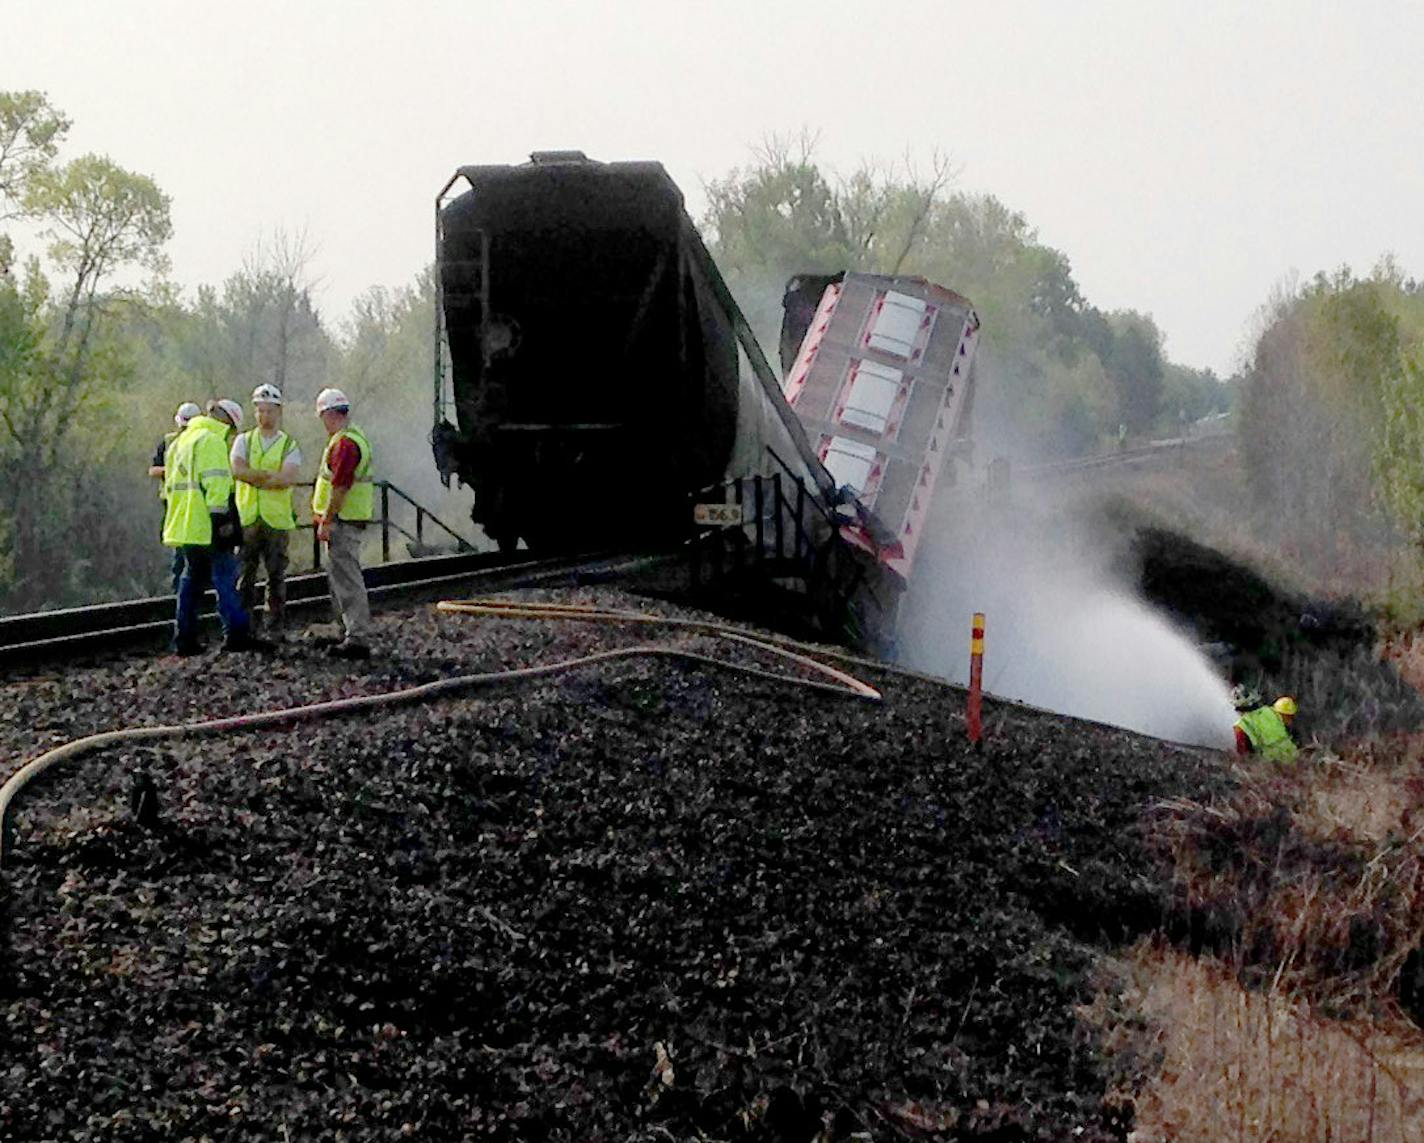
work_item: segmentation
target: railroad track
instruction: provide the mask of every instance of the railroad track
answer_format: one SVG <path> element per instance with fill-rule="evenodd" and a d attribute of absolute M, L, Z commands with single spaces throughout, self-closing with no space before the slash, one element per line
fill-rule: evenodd
<path fill-rule="evenodd" d="M 364 572 L 371 601 L 433 597 L 467 585 L 484 592 L 562 582 L 582 582 L 630 566 L 668 557 L 602 553 L 549 558 L 482 552 L 420 558 L 370 566 Z M 16 665 L 73 658 L 159 644 L 171 637 L 175 603 L 171 595 L 0 617 L 0 665 Z M 309 573 L 288 578 L 288 611 L 307 614 L 330 602 L 326 573 Z M 208 592 L 204 612 L 204 627 L 215 625 L 212 593 Z"/>
<path fill-rule="evenodd" d="M 1235 440 L 1233 434 L 1220 433 L 1210 435 L 1153 441 L 1147 445 L 1121 451 L 1057 462 L 1026 466 L 1015 470 L 1015 477 L 1030 480 L 1044 480 L 1092 474 L 1114 470 L 1180 462 L 1187 451 L 1195 452 L 1208 447 L 1217 448 L 1233 445 Z"/>
<path fill-rule="evenodd" d="M 170 595 L 0 617 L 0 667 L 70 658 L 160 644 L 171 636 L 174 602 Z M 364 570 L 371 600 L 433 597 L 465 584 L 489 592 L 565 579 L 575 582 L 622 564 L 670 557 L 601 554 L 539 559 L 526 554 L 479 552 L 434 556 L 377 564 Z M 1015 477 L 1032 481 L 1069 478 L 1170 461 L 1203 447 L 1229 444 L 1234 438 L 1227 434 L 1162 441 L 1121 452 L 1016 469 Z M 330 602 L 326 573 L 314 572 L 288 578 L 288 609 L 295 613 L 310 613 Z M 205 627 L 216 623 L 209 592 L 204 618 Z"/>

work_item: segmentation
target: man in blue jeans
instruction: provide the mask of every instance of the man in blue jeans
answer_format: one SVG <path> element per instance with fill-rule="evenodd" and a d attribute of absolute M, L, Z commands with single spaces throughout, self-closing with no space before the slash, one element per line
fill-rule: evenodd
<path fill-rule="evenodd" d="M 224 632 L 223 651 L 268 651 L 273 645 L 252 635 L 250 621 L 237 592 L 238 561 L 235 552 L 241 532 L 232 498 L 233 486 L 228 439 L 243 419 L 242 407 L 232 400 L 209 401 L 206 414 L 195 417 L 168 448 L 164 475 L 167 498 L 163 543 L 181 551 L 185 563 L 178 587 L 175 619 L 174 650 L 181 656 L 199 654 L 198 619 L 204 590 L 210 583 L 216 595 L 218 613 Z"/>
<path fill-rule="evenodd" d="M 185 401 L 178 408 L 174 418 L 175 429 L 165 434 L 156 447 L 148 472 L 150 477 L 156 480 L 158 487 L 158 496 L 162 513 L 160 517 L 160 541 L 166 519 L 166 492 L 164 487 L 165 467 L 165 458 L 167 450 L 194 417 L 201 414 L 202 410 L 195 402 Z M 183 561 L 181 548 L 173 548 L 171 559 L 171 591 L 176 596 L 182 571 Z"/>

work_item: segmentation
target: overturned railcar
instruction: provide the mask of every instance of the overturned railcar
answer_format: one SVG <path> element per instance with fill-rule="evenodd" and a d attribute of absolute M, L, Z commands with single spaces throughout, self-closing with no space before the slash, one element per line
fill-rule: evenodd
<path fill-rule="evenodd" d="M 850 272 L 829 276 L 804 275 L 790 280 L 785 293 L 781 351 L 786 397 L 841 492 L 842 535 L 904 581 L 910 578 L 937 488 L 955 479 L 954 457 L 967 461 L 973 366 L 981 323 L 970 302 L 958 293 L 919 277 Z"/>
<path fill-rule="evenodd" d="M 454 475 L 474 489 L 473 519 L 505 550 L 522 541 L 534 552 L 571 552 L 642 547 L 683 539 L 691 528 L 691 500 L 699 490 L 740 478 L 782 472 L 825 501 L 835 489 L 684 209 L 682 195 L 660 163 L 594 162 L 576 152 L 536 153 L 526 165 L 461 167 L 437 198 L 438 315 L 434 450 L 443 477 Z"/>

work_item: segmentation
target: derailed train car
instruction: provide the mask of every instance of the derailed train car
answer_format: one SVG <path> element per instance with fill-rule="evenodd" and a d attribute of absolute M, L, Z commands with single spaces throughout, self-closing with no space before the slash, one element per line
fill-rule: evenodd
<path fill-rule="evenodd" d="M 438 313 L 434 451 L 442 476 L 456 476 L 474 489 L 473 519 L 505 550 L 523 542 L 539 552 L 611 550 L 677 541 L 688 534 L 694 493 L 731 480 L 783 473 L 828 502 L 835 485 L 806 436 L 684 209 L 682 195 L 660 163 L 594 163 L 578 152 L 536 153 L 526 165 L 461 167 L 437 198 Z"/>
<path fill-rule="evenodd" d="M 840 491 L 840 503 L 854 506 L 854 514 L 842 512 L 841 535 L 906 582 L 911 576 L 937 487 L 956 476 L 952 458 L 966 456 L 973 389 L 972 372 L 980 324 L 970 301 L 955 292 L 919 277 L 850 272 L 831 276 L 804 275 L 789 281 L 784 297 L 781 353 L 786 397 Z"/>

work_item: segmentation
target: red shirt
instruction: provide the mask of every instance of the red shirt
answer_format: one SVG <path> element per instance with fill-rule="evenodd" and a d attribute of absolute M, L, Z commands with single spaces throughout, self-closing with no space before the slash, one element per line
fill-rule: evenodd
<path fill-rule="evenodd" d="M 355 473 L 360 461 L 360 448 L 351 437 L 341 437 L 333 448 L 329 461 L 332 472 L 332 485 L 334 489 L 349 489 L 354 483 Z"/>

